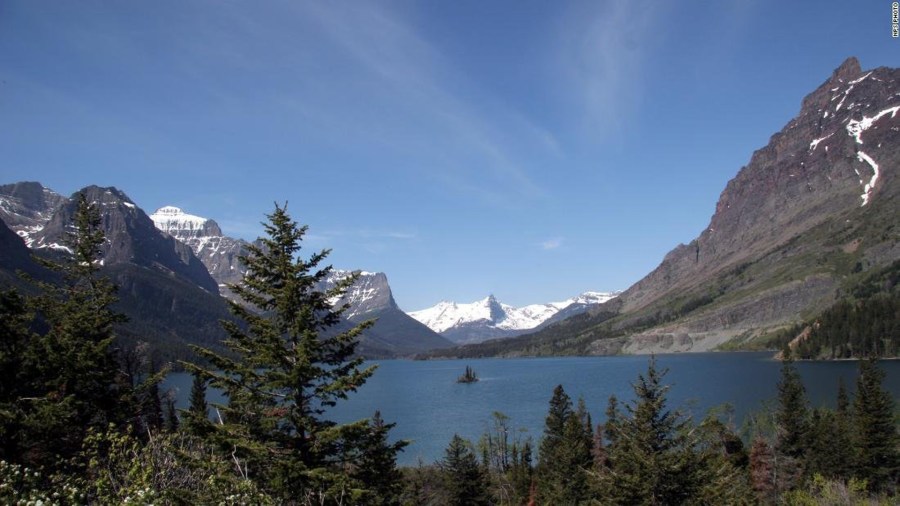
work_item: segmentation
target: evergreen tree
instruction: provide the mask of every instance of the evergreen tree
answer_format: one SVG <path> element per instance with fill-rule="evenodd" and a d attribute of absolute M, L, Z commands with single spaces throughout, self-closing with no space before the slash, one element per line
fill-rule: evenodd
<path fill-rule="evenodd" d="M 835 443 L 841 436 L 839 430 L 835 413 L 826 409 L 814 409 L 811 413 L 809 425 L 809 431 L 806 449 L 805 471 L 809 477 L 819 474 L 827 478 L 835 478 L 841 476 L 840 468 L 844 465 L 836 451 Z"/>
<path fill-rule="evenodd" d="M 842 379 L 839 379 L 836 408 L 833 415 L 834 427 L 829 447 L 832 461 L 832 474 L 834 478 L 845 480 L 851 477 L 851 471 L 854 459 L 854 454 L 852 436 L 852 415 L 849 397 Z"/>
<path fill-rule="evenodd" d="M 777 477 L 775 465 L 775 453 L 765 438 L 758 436 L 753 440 L 749 457 L 749 466 L 751 485 L 761 503 L 770 504 L 776 503 L 779 486 L 776 481 Z"/>
<path fill-rule="evenodd" d="M 575 504 L 587 498 L 587 470 L 591 464 L 590 450 L 591 444 L 585 438 L 585 430 L 582 419 L 587 410 L 579 414 L 573 411 L 570 397 L 565 392 L 562 386 L 558 385 L 554 390 L 545 422 L 544 434 L 541 441 L 536 472 L 537 480 L 537 493 L 539 501 L 546 504 Z"/>
<path fill-rule="evenodd" d="M 509 472 L 510 480 L 512 486 L 514 499 L 516 503 L 521 504 L 527 503 L 531 497 L 534 483 L 533 477 L 532 456 L 532 447 L 530 439 L 526 439 L 521 445 L 514 443 L 511 452 L 512 465 Z"/>
<path fill-rule="evenodd" d="M 487 477 L 478 462 L 467 441 L 455 434 L 445 452 L 445 456 L 440 465 L 444 475 L 445 487 L 448 492 L 448 504 L 455 506 L 467 506 L 486 505 L 490 504 Z"/>
<path fill-rule="evenodd" d="M 589 466 L 591 459 L 591 450 L 593 446 L 594 433 L 593 430 L 593 425 L 590 413 L 587 409 L 583 398 L 579 397 L 575 413 L 575 417 L 581 430 L 576 431 L 573 429 L 572 433 L 573 445 L 576 440 L 581 448 L 581 456 L 584 460 L 585 466 Z"/>
<path fill-rule="evenodd" d="M 786 354 L 782 365 L 781 378 L 778 384 L 778 406 L 775 415 L 777 437 L 775 451 L 782 456 L 797 459 L 798 465 L 803 456 L 807 438 L 808 422 L 808 410 L 804 386 L 789 354 Z"/>
<path fill-rule="evenodd" d="M 608 400 L 608 404 L 605 412 L 606 422 L 604 425 L 604 435 L 608 444 L 611 445 L 615 444 L 617 437 L 616 430 L 617 430 L 619 415 L 618 401 L 615 395 L 611 395 Z"/>
<path fill-rule="evenodd" d="M 376 411 L 361 438 L 358 445 L 359 458 L 351 471 L 352 477 L 360 482 L 367 491 L 357 500 L 357 504 L 382 505 L 388 505 L 399 504 L 399 499 L 402 488 L 402 475 L 396 464 L 396 459 L 399 452 L 408 445 L 408 441 L 400 441 L 393 443 L 388 443 L 388 433 L 396 424 L 386 424 L 382 418 L 380 412 Z"/>
<path fill-rule="evenodd" d="M 206 399 L 206 382 L 201 374 L 193 374 L 192 386 L 189 399 L 189 406 L 188 411 L 193 415 L 204 420 L 209 418 L 209 411 Z"/>
<path fill-rule="evenodd" d="M 854 425 L 856 457 L 855 468 L 857 477 L 867 480 L 873 490 L 878 491 L 896 487 L 900 468 L 900 456 L 897 451 L 900 440 L 894 418 L 894 404 L 891 394 L 882 388 L 884 373 L 877 365 L 874 359 L 860 361 L 857 388 L 854 404 Z"/>
<path fill-rule="evenodd" d="M 661 383 L 665 371 L 656 370 L 655 358 L 651 358 L 646 375 L 641 375 L 633 386 L 637 399 L 627 407 L 628 416 L 616 420 L 616 440 L 609 450 L 611 468 L 609 472 L 600 475 L 600 482 L 597 489 L 603 496 L 603 502 L 622 504 L 680 504 L 700 496 L 702 476 L 692 442 L 687 435 L 689 423 L 666 408 L 666 394 L 669 388 Z"/>
<path fill-rule="evenodd" d="M 234 459 L 236 471 L 257 480 L 263 487 L 286 498 L 299 496 L 327 500 L 362 493 L 359 483 L 349 479 L 344 469 L 357 465 L 360 454 L 352 447 L 369 425 L 368 420 L 342 425 L 327 419 L 327 410 L 359 387 L 374 373 L 374 367 L 362 368 L 362 358 L 354 358 L 358 336 L 373 323 L 366 322 L 344 332 L 334 331 L 346 306 L 334 308 L 329 301 L 337 299 L 355 282 L 357 276 L 346 276 L 328 291 L 316 289 L 333 272 L 331 267 L 318 268 L 330 251 L 315 252 L 307 260 L 298 256 L 307 227 L 298 225 L 290 218 L 285 207 L 277 206 L 265 225 L 266 236 L 259 245 L 248 245 L 248 254 L 242 259 L 247 269 L 243 282 L 229 287 L 246 305 L 229 302 L 232 313 L 247 326 L 231 322 L 222 322 L 229 336 L 225 343 L 233 353 L 228 356 L 198 347 L 197 352 L 212 364 L 212 370 L 188 363 L 188 368 L 222 391 L 229 402 L 218 407 L 223 419 L 206 435 Z"/>
<path fill-rule="evenodd" d="M 27 441 L 28 448 L 22 448 L 26 463 L 36 465 L 61 465 L 77 454 L 88 431 L 92 429 L 106 430 L 109 425 L 123 427 L 137 410 L 131 386 L 121 374 L 112 346 L 114 340 L 113 325 L 126 319 L 110 308 L 116 300 L 114 285 L 106 278 L 99 275 L 101 246 L 104 242 L 100 216 L 96 207 L 87 203 L 84 194 L 78 194 L 73 231 L 66 234 L 65 241 L 72 254 L 60 263 L 44 261 L 45 266 L 57 272 L 62 280 L 58 284 L 35 282 L 42 293 L 30 301 L 46 327 L 46 333 L 35 339 L 26 356 L 31 377 L 30 394 L 19 404 L 23 410 L 23 441 Z"/>

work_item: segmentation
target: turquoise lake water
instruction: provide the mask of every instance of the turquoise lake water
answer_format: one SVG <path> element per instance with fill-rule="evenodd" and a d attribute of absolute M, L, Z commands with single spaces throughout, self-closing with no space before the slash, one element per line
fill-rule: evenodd
<path fill-rule="evenodd" d="M 369 417 L 378 409 L 386 421 L 398 423 L 391 433 L 394 438 L 413 441 L 399 459 L 400 465 L 415 465 L 419 460 L 429 463 L 442 458 L 444 449 L 455 432 L 475 442 L 485 430 L 495 410 L 510 416 L 510 424 L 521 437 L 531 436 L 535 443 L 539 440 L 553 388 L 560 383 L 574 401 L 583 397 L 595 423 L 602 422 L 608 397 L 613 394 L 622 402 L 633 398 L 631 383 L 646 370 L 649 356 L 617 356 L 613 357 L 585 357 L 413 361 L 401 360 L 376 361 L 379 366 L 373 377 L 351 397 L 334 408 L 331 418 L 343 422 Z M 658 367 L 670 369 L 664 379 L 671 387 L 668 398 L 670 408 L 683 408 L 699 419 L 712 407 L 727 403 L 733 405 L 735 422 L 739 427 L 748 412 L 761 410 L 764 402 L 775 398 L 781 363 L 771 360 L 771 353 L 704 353 L 656 356 Z M 802 362 L 797 364 L 812 406 L 833 406 L 839 378 L 843 379 L 849 390 L 853 391 L 858 365 L 852 361 L 834 362 Z M 168 376 L 162 388 L 176 390 L 179 407 L 186 407 L 192 379 L 188 373 L 173 373 Z M 887 374 L 885 386 L 900 399 L 900 361 L 885 361 L 879 363 Z M 481 380 L 471 384 L 456 384 L 456 378 L 464 372 L 466 365 L 471 365 Z M 221 397 L 210 391 L 208 400 L 221 403 Z"/>

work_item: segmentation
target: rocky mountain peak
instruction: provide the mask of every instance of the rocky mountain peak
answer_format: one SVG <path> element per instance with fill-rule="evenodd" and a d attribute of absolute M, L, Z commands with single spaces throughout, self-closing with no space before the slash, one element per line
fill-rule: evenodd
<path fill-rule="evenodd" d="M 452 341 L 459 343 L 472 343 L 494 338 L 512 337 L 565 317 L 585 312 L 591 307 L 615 297 L 618 293 L 594 292 L 587 292 L 563 301 L 515 307 L 501 303 L 493 294 L 471 303 L 460 303 L 443 301 L 432 307 L 408 313 L 411 316 Z"/>
<path fill-rule="evenodd" d="M 844 82 L 852 80 L 862 73 L 861 66 L 857 58 L 853 56 L 849 56 L 837 69 L 835 69 L 830 80 L 832 82 L 836 81 L 839 82 Z"/>
<path fill-rule="evenodd" d="M 345 293 L 344 296 L 334 302 L 337 307 L 348 303 L 350 307 L 344 315 L 351 320 L 362 318 L 365 314 L 384 309 L 399 309 L 394 299 L 385 273 L 360 271 L 334 270 L 319 289 L 324 291 L 333 288 L 337 282 L 355 273 L 359 274 L 356 281 Z"/>
<path fill-rule="evenodd" d="M 679 246 L 669 253 L 657 269 L 630 289 L 623 298 L 626 311 L 638 308 L 665 292 L 697 285 L 710 276 L 758 256 L 826 220 L 871 203 L 888 186 L 886 172 L 896 165 L 900 142 L 900 69 L 883 68 L 862 72 L 856 58 L 848 58 L 822 85 L 803 100 L 801 113 L 771 138 L 768 145 L 754 152 L 750 160 L 727 185 L 720 197 L 708 228 L 689 244 Z"/>
<path fill-rule="evenodd" d="M 32 247 L 37 248 L 65 249 L 65 236 L 76 210 L 77 202 L 75 198 L 78 194 L 83 194 L 88 202 L 98 207 L 106 240 L 101 250 L 102 258 L 106 265 L 126 263 L 158 270 L 187 280 L 214 294 L 218 293 L 217 285 L 204 266 L 187 246 L 156 229 L 151 219 L 123 192 L 114 187 L 88 186 L 76 193 L 54 212 L 47 224 L 35 234 Z"/>

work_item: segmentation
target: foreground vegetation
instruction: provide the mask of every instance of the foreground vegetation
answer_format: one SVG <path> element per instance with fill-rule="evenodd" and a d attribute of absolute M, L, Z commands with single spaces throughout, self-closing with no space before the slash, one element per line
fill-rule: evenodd
<path fill-rule="evenodd" d="M 560 385 L 552 393 L 541 441 L 518 438 L 508 417 L 495 412 L 491 429 L 475 444 L 454 436 L 439 463 L 400 470 L 395 461 L 406 442 L 390 442 L 390 428 L 377 412 L 371 418 L 344 425 L 328 420 L 329 409 L 361 386 L 375 371 L 353 357 L 358 337 L 371 323 L 365 323 L 341 334 L 333 330 L 343 309 L 329 304 L 354 281 L 351 277 L 326 294 L 313 289 L 331 268 L 317 268 L 329 252 L 298 258 L 305 227 L 299 227 L 280 206 L 270 215 L 262 245 L 249 250 L 245 283 L 232 288 L 247 304 L 230 306 L 238 322 L 226 322 L 228 354 L 197 348 L 205 362 L 183 364 L 195 375 L 189 409 L 177 412 L 172 396 L 158 390 L 164 370 L 155 366 L 141 347 L 121 350 L 111 328 L 122 317 L 109 309 L 115 298 L 113 285 L 97 275 L 102 242 L 97 211 L 81 199 L 70 242 L 74 255 L 67 263 L 51 266 L 61 274 L 59 284 L 39 283 L 39 295 L 23 297 L 13 291 L 0 294 L 0 475 L 0 503 L 9 504 L 516 504 L 846 504 L 896 501 L 900 461 L 893 399 L 882 387 L 883 375 L 874 361 L 862 361 L 853 399 L 841 387 L 835 410 L 809 408 L 799 377 L 787 354 L 774 410 L 755 416 L 746 442 L 714 414 L 697 423 L 667 406 L 664 375 L 651 359 L 648 369 L 634 384 L 635 400 L 624 404 L 610 397 L 603 424 L 595 425 L 582 399 L 574 403 Z M 223 390 L 228 403 L 209 406 L 205 393 L 208 385 Z"/>

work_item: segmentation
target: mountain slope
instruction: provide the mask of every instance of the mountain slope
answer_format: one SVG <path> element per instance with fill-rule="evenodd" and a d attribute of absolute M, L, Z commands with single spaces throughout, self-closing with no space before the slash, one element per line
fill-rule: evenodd
<path fill-rule="evenodd" d="M 847 59 L 824 84 L 803 99 L 800 113 L 753 156 L 723 190 L 708 227 L 696 239 L 671 251 L 656 269 L 613 300 L 592 309 L 586 314 L 492 348 L 491 354 L 544 354 L 577 353 L 596 354 L 710 350 L 722 345 L 741 346 L 829 307 L 838 295 L 867 271 L 890 263 L 900 257 L 900 69 L 882 68 L 863 72 L 855 58 Z M 474 348 L 466 353 L 486 353 Z"/>
<path fill-rule="evenodd" d="M 44 227 L 56 209 L 69 200 L 36 182 L 20 182 L 11 184 L 0 185 L 0 219 L 29 245 L 33 240 L 32 236 Z"/>
<path fill-rule="evenodd" d="M 182 278 L 213 294 L 218 294 L 217 284 L 200 261 L 187 246 L 158 231 L 149 217 L 118 189 L 89 186 L 79 191 L 85 195 L 88 201 L 99 207 L 106 242 L 102 248 L 102 258 L 106 264 L 132 263 L 136 265 L 153 268 L 174 277 Z M 56 210 L 45 226 L 33 236 L 32 248 L 67 249 L 64 245 L 66 229 L 71 222 L 77 205 L 73 198 Z"/>
<path fill-rule="evenodd" d="M 218 294 L 216 283 L 188 247 L 156 229 L 147 215 L 118 189 L 89 186 L 79 191 L 98 207 L 106 240 L 101 250 L 102 274 L 110 277 L 119 287 L 116 309 L 128 316 L 129 321 L 116 327 L 117 333 L 126 345 L 142 341 L 148 342 L 156 358 L 162 360 L 186 359 L 193 355 L 187 344 L 201 344 L 218 349 L 225 334 L 217 322 L 230 318 L 227 306 Z M 18 205 L 5 205 L 4 223 L 8 218 L 20 237 L 0 232 L 4 253 L 0 255 L 0 270 L 6 273 L 0 280 L 5 284 L 30 289 L 8 273 L 14 269 L 30 270 L 46 277 L 30 260 L 31 252 L 46 257 L 58 257 L 68 251 L 65 236 L 70 227 L 77 200 L 62 197 L 36 183 L 18 183 L 0 187 L 0 200 Z M 23 240 L 29 243 L 31 250 L 26 250 Z"/>
<path fill-rule="evenodd" d="M 224 296 L 231 296 L 225 285 L 238 283 L 242 280 L 244 271 L 239 259 L 248 245 L 246 241 L 225 236 L 217 223 L 213 220 L 189 214 L 174 206 L 165 206 L 155 211 L 150 217 L 157 229 L 162 231 L 188 246 L 206 267 L 210 274 L 216 281 Z"/>
<path fill-rule="evenodd" d="M 430 350 L 451 347 L 453 343 L 411 317 L 402 311 L 395 302 L 386 274 L 360 271 L 358 279 L 347 291 L 343 297 L 334 303 L 339 306 L 350 305 L 344 316 L 353 324 L 375 318 L 376 323 L 363 337 L 360 345 L 362 354 L 371 357 L 391 357 L 412 355 Z M 336 282 L 351 274 L 351 271 L 335 270 L 319 289 L 324 290 L 332 288 Z"/>
<path fill-rule="evenodd" d="M 358 280 L 336 304 L 350 306 L 344 316 L 351 323 L 357 323 L 372 318 L 377 319 L 376 323 L 361 339 L 360 352 L 369 357 L 393 357 L 414 354 L 432 349 L 450 347 L 451 343 L 401 311 L 395 302 L 385 274 L 361 272 Z M 238 283 L 242 281 L 245 270 L 239 259 L 249 245 L 246 241 L 225 236 L 214 220 L 186 213 L 182 209 L 172 206 L 166 206 L 159 209 L 150 216 L 156 228 L 188 246 L 207 268 L 224 296 L 235 299 L 225 285 Z M 351 271 L 335 270 L 318 289 L 323 290 L 331 289 L 336 281 L 350 275 Z"/>
<path fill-rule="evenodd" d="M 559 302 L 530 305 L 518 308 L 500 302 L 492 295 L 472 303 L 459 303 L 443 301 L 432 307 L 408 313 L 414 318 L 455 343 L 463 344 L 481 342 L 486 340 L 516 336 L 539 327 L 553 321 L 561 315 L 571 316 L 585 311 L 590 307 L 615 297 L 616 293 L 586 292 L 579 296 Z"/>

